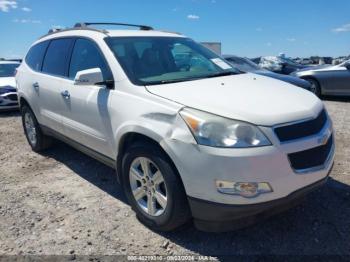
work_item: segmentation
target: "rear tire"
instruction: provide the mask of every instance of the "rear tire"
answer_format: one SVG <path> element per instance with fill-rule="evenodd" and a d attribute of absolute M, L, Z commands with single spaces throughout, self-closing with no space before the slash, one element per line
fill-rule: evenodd
<path fill-rule="evenodd" d="M 52 145 L 52 138 L 48 136 L 44 135 L 38 122 L 32 110 L 26 105 L 25 104 L 22 108 L 21 106 L 22 123 L 25 135 L 29 144 L 31 147 L 33 151 L 38 152 L 42 151 L 48 148 Z"/>
<path fill-rule="evenodd" d="M 191 215 L 187 200 L 186 194 L 182 183 L 175 169 L 166 154 L 156 146 L 149 143 L 139 143 L 129 147 L 123 155 L 122 166 L 122 184 L 129 202 L 132 208 L 136 213 L 138 219 L 149 228 L 158 231 L 172 231 L 187 223 L 190 219 Z"/>
<path fill-rule="evenodd" d="M 321 89 L 319 84 L 317 80 L 310 78 L 305 78 L 305 80 L 309 82 L 311 84 L 310 91 L 313 93 L 318 97 L 322 96 L 321 95 Z"/>

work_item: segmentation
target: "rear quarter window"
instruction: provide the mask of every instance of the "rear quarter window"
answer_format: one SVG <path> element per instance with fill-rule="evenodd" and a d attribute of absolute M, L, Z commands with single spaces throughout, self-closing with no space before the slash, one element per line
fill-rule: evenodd
<path fill-rule="evenodd" d="M 30 48 L 27 55 L 25 59 L 27 65 L 32 69 L 36 71 L 40 71 L 45 53 L 49 43 L 49 41 L 45 41 L 37 44 Z"/>

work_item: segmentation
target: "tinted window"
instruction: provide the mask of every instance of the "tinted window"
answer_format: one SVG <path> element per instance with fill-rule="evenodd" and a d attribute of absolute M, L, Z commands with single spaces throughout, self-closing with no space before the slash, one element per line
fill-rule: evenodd
<path fill-rule="evenodd" d="M 39 71 L 41 70 L 42 62 L 44 56 L 48 45 L 49 43 L 50 42 L 46 41 L 37 44 L 30 49 L 25 59 L 26 62 L 30 68 L 34 70 Z"/>
<path fill-rule="evenodd" d="M 71 59 L 71 62 L 69 70 L 69 78 L 73 79 L 78 71 L 95 68 L 100 68 L 103 74 L 104 80 L 112 80 L 112 76 L 110 71 L 103 57 L 95 43 L 89 40 L 83 39 L 78 39 L 75 43 Z"/>
<path fill-rule="evenodd" d="M 44 59 L 42 71 L 53 75 L 62 76 L 66 76 L 67 74 L 68 63 L 70 55 L 71 45 L 73 41 L 72 39 L 55 39 L 57 40 L 52 40 L 48 48 Z"/>
<path fill-rule="evenodd" d="M 15 73 L 16 68 L 20 65 L 18 64 L 0 64 L 0 77 L 13 77 Z"/>

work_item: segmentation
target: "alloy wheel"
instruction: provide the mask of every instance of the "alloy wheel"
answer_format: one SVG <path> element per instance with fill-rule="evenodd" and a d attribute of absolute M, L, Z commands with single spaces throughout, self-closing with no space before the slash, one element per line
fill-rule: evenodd
<path fill-rule="evenodd" d="M 311 83 L 310 91 L 315 94 L 317 94 L 317 92 L 318 92 L 316 83 L 311 82 L 313 83 Z"/>
<path fill-rule="evenodd" d="M 29 140 L 31 144 L 32 145 L 34 146 L 37 142 L 37 133 L 36 128 L 34 122 L 34 120 L 31 114 L 27 112 L 26 112 L 24 117 L 24 121 L 26 133 Z"/>
<path fill-rule="evenodd" d="M 167 190 L 163 175 L 159 169 L 156 164 L 149 159 L 145 157 L 137 157 L 132 163 L 130 167 L 129 174 L 129 178 L 131 189 L 132 194 L 139 207 L 146 213 L 151 216 L 159 216 L 163 214 L 167 206 Z"/>

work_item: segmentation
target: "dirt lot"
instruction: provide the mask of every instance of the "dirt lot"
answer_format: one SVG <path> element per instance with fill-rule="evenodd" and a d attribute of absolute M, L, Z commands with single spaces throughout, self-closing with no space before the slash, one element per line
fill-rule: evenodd
<path fill-rule="evenodd" d="M 333 119 L 336 132 L 337 150 L 335 164 L 327 185 L 307 197 L 303 204 L 289 211 L 249 228 L 230 233 L 214 234 L 199 232 L 191 226 L 176 233 L 159 234 L 151 231 L 138 222 L 130 208 L 125 202 L 125 198 L 120 187 L 117 183 L 113 170 L 62 143 L 58 143 L 55 147 L 41 155 L 31 151 L 24 137 L 18 113 L 0 113 L 0 120 L 0 254 L 92 255 L 96 256 L 118 254 L 160 255 L 183 254 L 216 255 L 239 254 L 299 254 L 318 255 L 327 254 L 350 255 L 350 99 L 345 100 L 327 100 L 325 103 Z"/>

